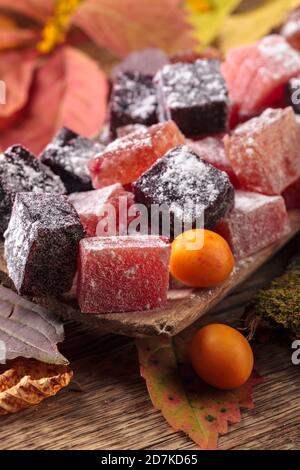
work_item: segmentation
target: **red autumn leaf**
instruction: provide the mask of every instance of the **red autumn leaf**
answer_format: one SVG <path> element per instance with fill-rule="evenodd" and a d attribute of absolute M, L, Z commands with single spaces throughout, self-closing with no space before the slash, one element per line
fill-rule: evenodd
<path fill-rule="evenodd" d="M 17 142 L 27 147 L 35 153 L 39 153 L 51 139 L 56 131 L 62 126 L 66 126 L 83 135 L 90 136 L 96 133 L 103 124 L 106 114 L 107 81 L 105 76 L 98 66 L 96 62 L 83 53 L 71 47 L 62 47 L 48 57 L 36 72 L 27 106 L 23 111 L 21 119 L 15 124 L 5 130 L 0 137 L 0 145 L 2 149 Z M 8 90 L 11 85 L 7 83 Z"/>
<path fill-rule="evenodd" d="M 20 111 L 23 109 L 27 102 L 30 88 L 32 81 L 34 72 L 36 65 L 36 53 L 18 52 L 1 52 L 0 69 L 0 76 L 5 85 L 5 97 L 6 103 L 0 105 L 0 130 L 14 123 L 18 118 Z"/>
<path fill-rule="evenodd" d="M 196 43 L 192 37 L 191 28 L 186 19 L 186 14 L 181 0 L 153 0 L 146 2 L 138 0 L 86 0 L 79 5 L 73 16 L 72 22 L 86 32 L 96 44 L 113 51 L 120 56 L 124 56 L 134 50 L 149 47 L 159 47 L 167 51 L 172 52 L 193 47 Z"/>
<path fill-rule="evenodd" d="M 25 29 L 0 29 L 0 49 L 2 50 L 9 49 L 21 46 L 30 44 L 37 41 L 38 37 L 39 37 L 39 33 L 33 30 Z"/>
<path fill-rule="evenodd" d="M 16 12 L 37 20 L 44 22 L 52 13 L 55 0 L 0 0 L 0 8 L 2 8 Z"/>
<path fill-rule="evenodd" d="M 186 347 L 191 335 L 191 330 L 172 338 L 147 338 L 137 340 L 137 344 L 141 369 L 141 374 L 146 381 L 147 387 L 154 407 L 160 410 L 166 420 L 175 431 L 183 431 L 203 450 L 213 449 L 217 447 L 219 434 L 224 434 L 228 432 L 228 423 L 238 423 L 241 419 L 241 408 L 253 408 L 252 392 L 253 386 L 261 381 L 261 379 L 253 377 L 242 387 L 234 391 L 220 391 L 209 386 L 200 380 L 193 371 L 188 361 Z"/>

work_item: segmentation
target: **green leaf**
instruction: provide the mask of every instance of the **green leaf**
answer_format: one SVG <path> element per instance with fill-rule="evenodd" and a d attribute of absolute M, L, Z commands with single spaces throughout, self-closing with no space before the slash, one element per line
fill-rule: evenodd
<path fill-rule="evenodd" d="M 220 46 L 223 51 L 226 51 L 233 47 L 237 47 L 243 44 L 251 43 L 270 33 L 271 30 L 281 25 L 284 21 L 290 11 L 300 5 L 300 0 L 265 0 L 260 7 L 248 11 L 244 13 L 237 14 L 227 17 L 224 21 L 220 34 Z"/>
<path fill-rule="evenodd" d="M 173 338 L 165 338 L 161 337 L 140 339 L 136 341 L 141 369 L 141 374 L 146 381 L 147 387 L 154 407 L 160 410 L 166 420 L 175 431 L 183 431 L 202 449 L 216 449 L 219 434 L 225 434 L 228 430 L 228 423 L 238 423 L 241 419 L 240 408 L 253 408 L 252 393 L 253 386 L 262 380 L 253 376 L 244 386 L 234 391 L 220 391 L 209 386 L 200 380 L 193 371 L 187 356 L 187 346 L 194 331 L 194 326 Z"/>
<path fill-rule="evenodd" d="M 189 20 L 194 29 L 194 35 L 201 44 L 205 46 L 211 43 L 217 37 L 224 20 L 241 2 L 241 0 L 209 0 L 211 6 L 211 10 L 203 11 L 199 10 L 196 6 L 197 2 L 193 2 L 193 0 L 186 0 L 188 12 L 189 12 Z"/>

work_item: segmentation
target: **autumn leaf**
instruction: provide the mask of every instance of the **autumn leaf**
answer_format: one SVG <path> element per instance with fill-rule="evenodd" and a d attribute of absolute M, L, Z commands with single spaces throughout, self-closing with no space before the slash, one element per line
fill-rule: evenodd
<path fill-rule="evenodd" d="M 52 14 L 55 2 L 55 0 L 0 0 L 0 8 L 4 8 L 4 9 L 22 14 L 30 18 L 43 22 Z"/>
<path fill-rule="evenodd" d="M 199 379 L 193 371 L 187 357 L 187 345 L 193 332 L 193 327 L 172 338 L 146 338 L 137 340 L 137 344 L 142 375 L 146 381 L 147 387 L 154 407 L 160 410 L 166 420 L 175 431 L 183 431 L 202 449 L 216 449 L 219 434 L 225 434 L 228 430 L 228 423 L 238 423 L 241 419 L 240 408 L 253 408 L 252 393 L 253 386 L 261 380 L 253 377 L 242 387 L 234 391 L 219 391 L 207 385 Z"/>
<path fill-rule="evenodd" d="M 268 33 L 273 29 L 281 25 L 286 18 L 290 10 L 300 5 L 300 0 L 265 0 L 260 7 L 238 14 L 230 16 L 225 19 L 221 30 L 219 43 L 222 50 L 226 51 L 233 47 L 237 47 L 243 44 L 248 44 L 254 42 Z"/>
<path fill-rule="evenodd" d="M 0 76 L 6 85 L 7 92 L 6 95 L 6 104 L 0 106 L 0 128 L 2 120 L 6 119 L 24 107 L 27 102 L 30 88 L 33 78 L 34 71 L 36 67 L 36 54 L 24 52 L 23 53 L 13 51 L 9 52 L 1 53 L 0 68 Z M 0 33 L 0 39 L 1 37 L 1 31 Z"/>
<path fill-rule="evenodd" d="M 74 48 L 65 46 L 58 49 L 44 61 L 35 74 L 27 104 L 22 113 L 21 119 L 5 130 L 0 137 L 0 148 L 3 149 L 17 142 L 27 147 L 33 152 L 37 154 L 45 147 L 59 128 L 63 126 L 67 126 L 77 132 L 87 136 L 92 136 L 101 128 L 106 116 L 107 86 L 107 79 L 96 62 L 85 54 Z M 9 93 L 11 85 L 10 81 L 7 81 L 7 89 Z"/>
<path fill-rule="evenodd" d="M 0 367 L 0 415 L 4 415 L 17 412 L 38 404 L 43 400 L 56 394 L 63 388 L 68 386 L 73 374 L 71 370 L 66 366 L 50 365 L 34 360 L 24 359 L 20 358 L 12 362 L 8 365 Z"/>
<path fill-rule="evenodd" d="M 192 38 L 191 29 L 187 21 L 187 16 L 181 0 L 153 0 L 149 1 L 127 0 L 84 0 L 79 6 L 73 15 L 72 20 L 73 24 L 79 27 L 99 46 L 109 49 L 119 56 L 124 56 L 134 50 L 149 47 L 158 47 L 170 52 L 192 48 L 196 41 Z"/>
<path fill-rule="evenodd" d="M 5 360 L 11 360 L 20 357 L 27 358 L 31 358 L 51 364 L 64 365 L 68 364 L 68 360 L 57 350 L 57 343 L 63 342 L 64 336 L 64 331 L 63 324 L 56 319 L 49 311 L 30 302 L 24 299 L 9 289 L 0 285 L 0 339 L 5 348 Z"/>
<path fill-rule="evenodd" d="M 189 12 L 189 21 L 194 29 L 194 35 L 200 44 L 201 47 L 209 45 L 216 38 L 225 19 L 241 2 L 241 0 L 207 0 L 206 4 L 211 4 L 211 8 L 201 9 L 198 8 L 197 1 L 191 0 L 186 0 L 188 12 Z"/>
<path fill-rule="evenodd" d="M 37 41 L 39 35 L 36 31 L 27 29 L 21 29 L 0 29 L 0 50 L 12 49 L 21 46 L 29 45 Z M 2 56 L 1 59 L 2 62 Z"/>

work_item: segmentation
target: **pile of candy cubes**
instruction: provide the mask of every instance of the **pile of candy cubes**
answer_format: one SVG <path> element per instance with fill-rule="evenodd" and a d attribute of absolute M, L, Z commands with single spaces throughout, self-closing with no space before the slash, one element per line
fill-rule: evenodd
<path fill-rule="evenodd" d="M 289 38 L 287 26 L 281 33 L 268 36 L 253 44 L 230 50 L 223 62 L 215 58 L 199 58 L 195 55 L 180 54 L 177 61 L 171 61 L 164 52 L 152 49 L 132 54 L 113 70 L 110 78 L 111 84 L 107 141 L 103 144 L 65 128 L 61 129 L 37 158 L 19 144 L 9 148 L 0 155 L 0 230 L 5 239 L 5 256 L 10 277 L 20 295 L 43 296 L 59 296 L 69 291 L 76 280 L 77 302 L 83 314 L 99 314 L 157 309 L 167 305 L 171 244 L 178 228 L 188 221 L 193 229 L 201 219 L 204 228 L 215 231 L 227 240 L 237 261 L 250 256 L 281 239 L 291 231 L 287 209 L 300 208 L 300 80 L 300 54 L 295 45 L 300 43 Z M 170 231 L 165 235 L 161 217 L 155 229 L 152 214 L 153 207 L 162 208 L 159 217 L 168 216 Z"/>

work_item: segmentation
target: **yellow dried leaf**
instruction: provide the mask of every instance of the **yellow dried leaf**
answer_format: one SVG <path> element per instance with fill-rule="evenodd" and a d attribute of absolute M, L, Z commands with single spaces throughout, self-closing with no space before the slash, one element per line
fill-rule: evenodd
<path fill-rule="evenodd" d="M 3 415 L 17 412 L 39 403 L 43 400 L 54 395 L 69 384 L 72 377 L 73 373 L 67 366 L 53 365 L 46 364 L 32 359 L 25 359 L 21 358 L 11 362 L 8 366 L 1 366 L 0 373 L 0 415 Z"/>
<path fill-rule="evenodd" d="M 254 42 L 268 33 L 273 29 L 281 25 L 286 18 L 289 11 L 296 7 L 300 6 L 300 0 L 265 0 L 261 6 L 243 13 L 232 15 L 224 19 L 223 25 L 220 34 L 219 44 L 223 52 L 225 52 L 231 48 L 244 44 L 248 44 Z"/>
<path fill-rule="evenodd" d="M 194 29 L 194 35 L 200 44 L 205 46 L 211 43 L 216 38 L 225 19 L 241 2 L 241 0 L 210 0 L 208 3 L 212 6 L 205 10 L 204 8 L 200 9 L 197 5 L 197 1 L 190 0 L 186 0 L 186 7 L 189 13 L 189 20 Z"/>

